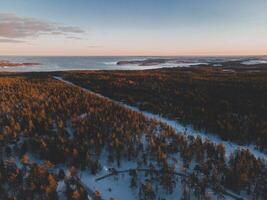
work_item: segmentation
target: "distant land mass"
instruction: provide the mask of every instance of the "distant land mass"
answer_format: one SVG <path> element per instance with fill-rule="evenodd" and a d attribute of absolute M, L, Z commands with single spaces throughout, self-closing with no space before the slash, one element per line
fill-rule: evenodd
<path fill-rule="evenodd" d="M 117 65 L 131 65 L 131 64 L 143 66 L 149 66 L 154 65 L 163 64 L 165 63 L 173 60 L 174 62 L 174 59 L 149 59 L 145 60 L 141 60 L 127 61 L 121 61 L 117 62 Z"/>
<path fill-rule="evenodd" d="M 250 58 L 246 57 L 246 58 L 233 59 L 227 60 L 216 60 L 212 59 L 210 60 L 206 58 L 195 60 L 194 64 L 188 60 L 184 60 L 173 58 L 168 58 L 170 59 L 165 58 L 157 59 L 151 58 L 153 59 L 133 60 L 129 60 L 119 61 L 118 60 L 117 65 L 121 66 L 122 65 L 129 65 L 148 66 L 152 66 L 166 64 L 171 64 L 175 66 L 175 64 L 181 64 L 196 65 L 213 65 L 214 67 L 218 67 L 223 65 L 226 63 L 236 64 L 238 63 L 242 65 L 252 65 L 267 64 L 267 62 L 264 57 L 260 58 Z"/>
<path fill-rule="evenodd" d="M 6 60 L 2 60 L 2 62 L 0 59 L 0 67 L 15 67 L 26 66 L 41 65 L 41 63 L 19 63 L 11 62 Z"/>

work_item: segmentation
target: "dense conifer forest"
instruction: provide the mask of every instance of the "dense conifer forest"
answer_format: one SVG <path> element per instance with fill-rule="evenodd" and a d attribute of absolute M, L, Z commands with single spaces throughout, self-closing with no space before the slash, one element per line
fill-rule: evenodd
<path fill-rule="evenodd" d="M 260 149 L 267 152 L 267 124 L 266 120 L 267 106 L 267 74 L 265 65 L 245 66 L 236 62 L 223 63 L 223 67 L 212 67 L 204 66 L 200 67 L 160 69 L 139 71 L 103 71 L 87 72 L 65 73 L 63 77 L 75 83 L 91 90 L 120 101 L 136 106 L 141 109 L 162 115 L 167 118 L 173 119 L 186 124 L 193 125 L 196 129 L 205 131 L 216 134 L 224 140 L 229 140 L 241 144 L 254 144 Z"/>
<path fill-rule="evenodd" d="M 267 170 L 266 161 L 256 157 L 247 150 L 237 150 L 226 156 L 225 147 L 221 144 L 215 144 L 211 141 L 204 140 L 199 137 L 191 137 L 177 132 L 169 126 L 161 122 L 149 119 L 141 114 L 121 106 L 109 100 L 85 91 L 79 88 L 54 79 L 50 74 L 8 74 L 0 78 L 0 195 L 0 199 L 74 199 L 101 199 L 101 191 L 95 190 L 81 181 L 78 172 L 85 172 L 98 178 L 99 180 L 125 173 L 130 179 L 129 188 L 138 192 L 138 199 L 157 199 L 160 193 L 171 194 L 177 189 L 182 191 L 182 198 L 208 199 L 225 197 L 237 199 L 240 195 L 255 199 L 262 199 L 267 198 Z M 99 177 L 98 173 L 104 169 L 103 160 L 107 161 L 113 167 L 108 170 L 107 177 Z M 123 169 L 125 162 L 132 163 L 134 167 Z M 110 191 L 110 199 L 115 199 Z"/>

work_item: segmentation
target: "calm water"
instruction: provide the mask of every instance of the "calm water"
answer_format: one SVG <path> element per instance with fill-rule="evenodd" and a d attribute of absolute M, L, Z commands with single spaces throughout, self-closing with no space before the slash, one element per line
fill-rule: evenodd
<path fill-rule="evenodd" d="M 117 61 L 132 60 L 142 60 L 152 58 L 160 58 L 158 57 L 34 57 L 26 56 L 28 57 L 8 56 L 0 56 L 0 60 L 7 60 L 11 62 L 20 63 L 41 63 L 41 65 L 32 66 L 14 67 L 0 67 L 0 71 L 54 71 L 77 70 L 119 70 L 123 69 L 125 70 L 146 69 L 150 69 L 163 67 L 167 67 L 188 66 L 200 63 L 210 63 L 223 62 L 229 60 L 245 60 L 254 59 L 256 58 L 240 57 L 159 57 L 162 58 L 175 58 L 177 62 L 164 63 L 166 64 L 151 66 L 125 65 L 121 66 L 116 65 Z"/>

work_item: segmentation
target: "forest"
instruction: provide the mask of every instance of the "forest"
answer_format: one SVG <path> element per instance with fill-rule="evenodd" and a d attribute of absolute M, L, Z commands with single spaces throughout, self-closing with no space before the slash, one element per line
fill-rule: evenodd
<path fill-rule="evenodd" d="M 223 67 L 214 67 L 202 66 L 186 68 L 168 68 L 152 70 L 134 71 L 120 71 L 66 72 L 61 74 L 65 79 L 93 91 L 137 107 L 142 110 L 152 112 L 163 116 L 170 119 L 176 120 L 184 124 L 192 125 L 196 129 L 205 131 L 218 136 L 226 141 L 231 141 L 245 145 L 252 144 L 262 151 L 267 151 L 267 123 L 266 119 L 267 107 L 267 74 L 265 65 L 245 67 L 232 61 L 231 63 L 224 63 Z"/>
<path fill-rule="evenodd" d="M 229 156 L 226 155 L 224 146 L 215 144 L 211 141 L 203 140 L 199 137 L 191 137 L 177 132 L 167 125 L 158 121 L 149 119 L 139 113 L 127 109 L 113 102 L 75 87 L 54 79 L 48 74 L 28 74 L 11 74 L 0 77 L 0 193 L 0 199 L 60 199 L 102 199 L 100 190 L 90 190 L 90 185 L 86 185 L 82 182 L 77 174 L 80 170 L 96 176 L 103 169 L 102 160 L 106 160 L 114 168 L 110 169 L 110 176 L 118 176 L 123 162 L 129 162 L 134 163 L 136 167 L 129 170 L 128 175 L 131 179 L 129 187 L 138 192 L 138 199 L 157 199 L 160 192 L 164 191 L 164 195 L 171 194 L 178 189 L 182 191 L 182 199 L 189 199 L 193 197 L 197 199 L 207 199 L 229 197 L 236 199 L 245 195 L 252 199 L 267 199 L 267 170 L 266 161 L 256 157 L 248 151 L 238 149 Z M 110 199 L 115 199 L 110 192 Z"/>

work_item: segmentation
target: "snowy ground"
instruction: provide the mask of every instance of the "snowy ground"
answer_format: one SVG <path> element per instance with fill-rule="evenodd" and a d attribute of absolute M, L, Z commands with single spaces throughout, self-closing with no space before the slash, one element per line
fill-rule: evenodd
<path fill-rule="evenodd" d="M 267 62 L 266 60 L 260 60 L 254 59 L 256 60 L 250 60 L 242 62 L 241 63 L 241 64 L 248 65 L 253 65 L 262 64 L 266 64 Z"/>
<path fill-rule="evenodd" d="M 91 189 L 100 191 L 102 198 L 106 200 L 110 199 L 112 197 L 118 200 L 134 200 L 138 199 L 138 195 L 139 191 L 138 187 L 133 189 L 132 190 L 130 186 L 131 178 L 128 173 L 122 174 L 117 175 L 119 176 L 114 176 L 98 181 L 94 180 L 98 177 L 110 173 L 104 169 L 95 176 L 86 171 L 80 173 L 80 177 L 82 182 L 86 185 L 90 186 Z M 177 181 L 176 187 L 172 190 L 175 191 L 171 194 L 167 194 L 158 184 L 158 190 L 155 191 L 157 195 L 157 199 L 167 199 L 172 200 L 177 199 L 181 199 L 182 193 L 182 186 L 180 180 L 181 180 L 178 176 Z M 136 167 L 130 167 L 135 165 L 135 163 L 129 162 L 124 162 L 118 170 L 123 169 L 130 169 Z M 144 173 L 138 173 L 138 182 L 141 181 L 144 183 L 146 179 Z M 211 190 L 207 192 L 209 192 L 211 196 L 215 198 L 214 194 Z M 193 197 L 192 193 L 191 194 Z"/>
<path fill-rule="evenodd" d="M 116 168 L 117 171 L 123 170 L 134 169 L 138 167 L 135 161 L 125 161 L 127 160 L 122 161 L 120 167 L 117 166 L 116 163 L 111 164 L 107 162 L 107 159 L 104 152 L 99 160 L 102 165 L 102 169 L 97 175 L 93 175 L 87 171 L 80 171 L 79 176 L 82 182 L 93 190 L 101 192 L 101 197 L 106 200 L 110 199 L 112 197 L 118 200 L 134 200 L 138 199 L 139 188 L 140 184 L 137 187 L 132 189 L 130 186 L 131 178 L 128 173 L 120 174 L 116 176 L 112 176 L 98 181 L 95 180 L 100 177 L 101 177 L 110 173 L 109 168 Z M 183 193 L 182 190 L 181 177 L 176 176 L 176 185 L 173 189 L 173 193 L 170 194 L 165 192 L 163 188 L 156 181 L 153 185 L 157 195 L 157 199 L 164 199 L 168 200 L 181 199 Z M 138 172 L 137 184 L 141 182 L 144 183 L 147 179 L 144 172 Z M 212 198 L 212 199 L 216 199 L 217 197 L 211 189 L 206 190 Z M 182 162 L 178 162 L 176 168 L 177 172 L 182 166 Z M 193 192 L 194 191 L 190 191 L 191 197 L 194 197 Z M 227 199 L 232 200 L 233 198 L 227 196 Z M 174 156 L 180 160 L 179 155 Z M 195 165 L 191 162 L 192 166 Z"/>
<path fill-rule="evenodd" d="M 116 166 L 116 162 L 112 164 L 108 163 L 107 158 L 107 153 L 103 152 L 99 159 L 102 166 L 102 170 L 94 176 L 87 170 L 78 172 L 81 181 L 87 188 L 91 194 L 95 191 L 99 191 L 103 200 L 109 200 L 112 196 L 117 200 L 137 200 L 139 191 L 138 187 L 135 189 L 131 189 L 130 186 L 131 178 L 128 173 L 120 174 L 117 176 L 113 176 L 97 181 L 95 179 L 110 173 L 109 169 L 114 168 L 119 171 L 122 170 L 134 169 L 138 167 L 136 161 L 122 161 L 120 167 Z M 255 150 L 253 146 L 242 146 L 229 142 L 225 142 L 213 135 L 197 131 L 189 126 L 184 126 L 175 121 L 167 119 L 157 115 L 147 112 L 141 111 L 137 108 L 118 102 L 86 89 L 82 88 L 84 91 L 92 93 L 102 98 L 108 99 L 126 108 L 145 115 L 147 118 L 156 120 L 167 124 L 175 129 L 178 134 L 187 134 L 195 137 L 200 136 L 203 140 L 208 139 L 216 143 L 223 143 L 226 148 L 226 155 L 229 156 L 231 152 L 239 148 L 242 149 L 248 149 L 257 157 L 263 158 L 267 160 L 267 155 L 256 150 Z M 183 193 L 182 190 L 181 178 L 177 176 L 176 185 L 172 194 L 168 194 L 157 184 L 154 185 L 156 188 L 157 199 L 167 199 L 169 200 L 180 199 Z M 178 153 L 172 156 L 178 160 L 176 167 L 176 171 L 178 172 L 182 166 L 182 162 L 179 153 Z M 137 183 L 146 181 L 146 177 L 144 172 L 140 172 L 138 175 L 138 179 Z M 30 161 L 40 164 L 44 162 L 31 154 L 29 154 Z M 67 173 L 68 169 L 65 165 L 58 165 L 53 168 L 53 172 L 57 173 L 59 169 L 64 169 Z M 71 140 L 73 137 L 73 132 L 70 122 L 68 122 L 67 132 L 69 133 Z M 76 87 L 80 87 L 68 81 L 63 80 L 61 77 L 53 77 L 56 79 Z M 22 167 L 21 160 L 16 156 L 14 162 L 20 167 Z M 58 186 L 58 193 L 65 188 L 63 181 Z M 212 190 L 207 190 L 213 200 L 217 198 Z M 17 144 L 21 144 L 26 138 L 21 137 Z M 87 114 L 85 113 L 79 116 L 81 118 L 85 118 Z M 227 195 L 226 199 L 234 199 L 228 196 Z M 193 191 L 190 191 L 192 197 Z M 191 165 L 194 166 L 193 160 Z M 190 170 L 193 167 L 189 167 Z M 13 145 L 12 148 L 16 145 Z"/>
<path fill-rule="evenodd" d="M 135 162 L 126 161 L 122 161 L 121 166 L 114 165 L 108 164 L 106 158 L 103 154 L 100 159 L 100 162 L 102 166 L 102 170 L 96 175 L 92 175 L 89 171 L 80 171 L 79 176 L 83 184 L 90 188 L 92 190 L 97 190 L 100 192 L 103 199 L 109 199 L 113 197 L 117 200 L 134 200 L 138 199 L 138 189 L 130 189 L 130 177 L 128 173 L 122 174 L 117 175 L 119 176 L 113 176 L 97 181 L 95 180 L 102 176 L 110 173 L 109 168 L 116 168 L 117 171 L 122 170 L 133 169 L 137 167 Z M 176 121 L 167 119 L 155 114 L 139 110 L 138 108 L 131 106 L 125 104 L 111 99 L 102 95 L 81 87 L 63 79 L 60 77 L 53 77 L 56 79 L 62 81 L 67 84 L 78 87 L 99 97 L 107 99 L 116 103 L 126 108 L 142 114 L 148 118 L 162 122 L 169 125 L 176 130 L 178 134 L 184 134 L 189 135 L 195 137 L 200 136 L 203 141 L 207 139 L 217 144 L 223 143 L 225 147 L 226 153 L 226 157 L 229 157 L 231 153 L 238 149 L 247 149 L 255 155 L 255 157 L 261 158 L 267 160 L 267 155 L 255 149 L 254 145 L 247 146 L 243 146 L 230 142 L 223 141 L 218 137 L 214 135 L 199 131 L 195 130 L 190 126 L 185 126 L 181 124 Z M 172 194 L 167 194 L 159 187 L 156 195 L 160 195 L 160 199 L 180 199 L 182 194 L 182 186 L 179 177 L 177 177 L 177 183 L 174 189 Z M 138 180 L 144 182 L 146 178 L 143 173 L 139 173 Z M 215 195 L 210 189 L 209 193 L 212 199 L 217 199 Z M 182 162 L 178 162 L 176 169 L 177 172 L 180 169 Z M 81 118 L 86 116 L 86 112 L 80 116 Z M 227 199 L 231 200 L 231 197 L 227 197 Z M 179 155 L 176 155 L 176 158 L 179 158 Z M 242 195 L 245 200 L 244 196 Z"/>

